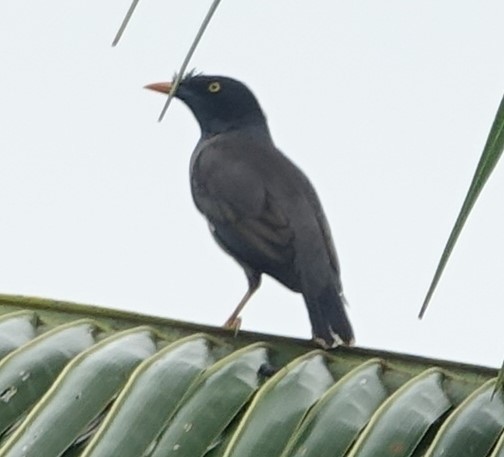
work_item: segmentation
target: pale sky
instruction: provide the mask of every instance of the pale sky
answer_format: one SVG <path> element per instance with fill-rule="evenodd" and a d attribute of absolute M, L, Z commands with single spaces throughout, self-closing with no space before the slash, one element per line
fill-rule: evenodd
<path fill-rule="evenodd" d="M 223 1 L 191 63 L 200 71 L 239 78 L 253 90 L 265 111 L 276 145 L 306 172 L 317 190 L 330 223 L 341 264 L 344 288 L 359 346 L 499 367 L 504 354 L 501 336 L 504 319 L 504 218 L 503 214 L 504 164 L 498 166 L 467 224 L 423 322 L 416 318 L 445 243 L 465 195 L 504 90 L 503 20 L 504 4 L 500 1 L 410 1 L 310 2 L 257 0 L 253 2 Z M 211 325 L 222 325 L 247 287 L 243 270 L 214 243 L 203 219 L 192 203 L 188 179 L 189 157 L 200 133 L 188 109 L 175 99 L 162 123 L 156 122 L 165 98 L 142 89 L 145 84 L 170 79 L 181 62 L 211 1 L 142 0 L 120 45 L 114 49 L 109 45 L 131 1 L 30 2 L 21 0 L 3 2 L 0 17 L 0 215 L 0 292 L 41 296 L 128 310 Z M 312 335 L 303 299 L 268 277 L 243 314 L 243 329 L 307 338 Z"/>

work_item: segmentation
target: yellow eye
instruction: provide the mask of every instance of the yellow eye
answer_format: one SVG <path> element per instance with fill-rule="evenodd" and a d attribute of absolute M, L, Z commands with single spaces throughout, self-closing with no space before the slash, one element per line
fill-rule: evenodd
<path fill-rule="evenodd" d="M 215 81 L 211 83 L 210 83 L 208 87 L 208 91 L 212 93 L 216 93 L 220 91 L 221 87 L 220 83 L 216 81 Z"/>

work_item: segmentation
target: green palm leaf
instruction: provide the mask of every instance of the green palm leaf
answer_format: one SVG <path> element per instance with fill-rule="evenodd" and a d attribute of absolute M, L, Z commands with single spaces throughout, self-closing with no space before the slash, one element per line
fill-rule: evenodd
<path fill-rule="evenodd" d="M 465 199 L 442 255 L 422 306 L 419 316 L 421 319 L 425 312 L 446 265 L 457 240 L 468 217 L 480 193 L 498 161 L 504 148 L 504 97 L 500 104 L 481 157 L 468 192 Z"/>

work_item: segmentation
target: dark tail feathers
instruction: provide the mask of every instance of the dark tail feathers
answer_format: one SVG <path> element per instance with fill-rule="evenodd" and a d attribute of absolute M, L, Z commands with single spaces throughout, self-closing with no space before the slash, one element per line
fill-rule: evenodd
<path fill-rule="evenodd" d="M 354 336 L 352 327 L 345 311 L 345 300 L 343 295 L 332 285 L 326 287 L 320 292 L 316 294 L 303 294 L 307 306 L 312 327 L 313 338 L 324 346 L 333 347 L 339 344 L 352 345 L 354 341 Z"/>

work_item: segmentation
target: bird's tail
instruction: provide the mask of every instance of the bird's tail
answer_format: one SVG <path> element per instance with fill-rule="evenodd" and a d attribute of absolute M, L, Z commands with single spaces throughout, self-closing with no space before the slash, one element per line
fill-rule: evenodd
<path fill-rule="evenodd" d="M 354 337 L 353 330 L 345 310 L 346 301 L 342 292 L 338 291 L 334 285 L 330 285 L 315 293 L 308 293 L 303 295 L 307 306 L 312 327 L 313 338 L 326 347 L 333 347 L 341 344 L 352 345 L 354 341 Z"/>

